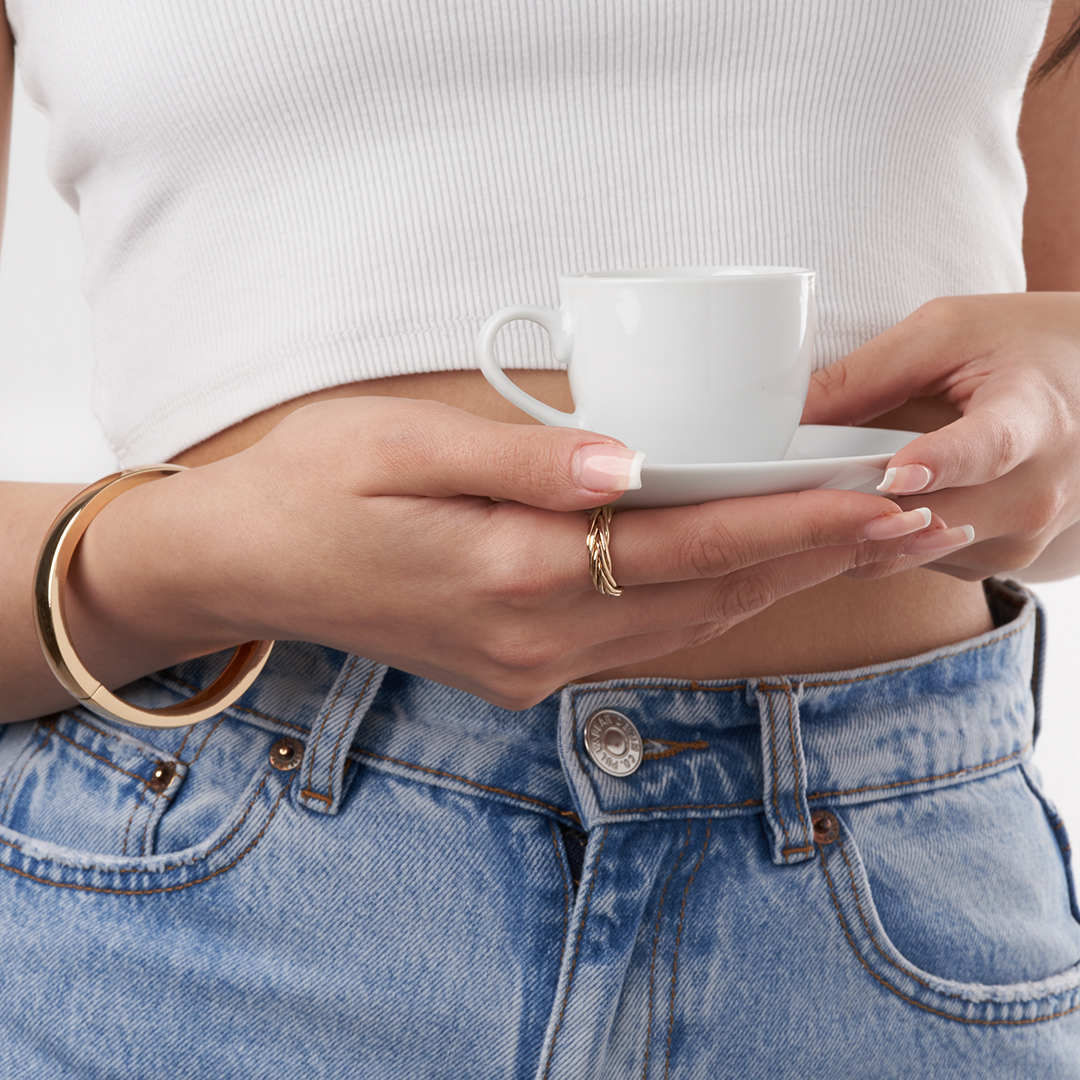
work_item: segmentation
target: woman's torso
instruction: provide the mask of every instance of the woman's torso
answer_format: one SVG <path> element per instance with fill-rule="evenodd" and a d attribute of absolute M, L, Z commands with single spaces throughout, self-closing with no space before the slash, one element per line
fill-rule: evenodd
<path fill-rule="evenodd" d="M 1023 290 L 1021 228 L 1025 183 L 1015 132 L 1026 76 L 1044 31 L 1049 0 L 959 0 L 955 3 L 769 0 L 732 4 L 492 4 L 479 0 L 350 0 L 145 3 L 6 0 L 24 82 L 53 122 L 49 172 L 80 215 L 89 253 L 84 283 L 95 314 L 96 409 L 123 466 L 168 458 L 206 459 L 243 445 L 294 404 L 325 394 L 382 393 L 435 397 L 486 415 L 509 416 L 473 369 L 475 336 L 486 315 L 510 302 L 552 303 L 561 272 L 648 265 L 782 264 L 811 266 L 819 273 L 818 367 L 838 358 L 937 295 Z M 876 583 L 838 579 L 782 601 L 704 648 L 647 664 L 648 672 L 696 677 L 836 668 L 908 654 L 988 628 L 979 586 L 921 570 Z M 545 348 L 508 332 L 503 354 L 550 396 L 566 392 Z"/>

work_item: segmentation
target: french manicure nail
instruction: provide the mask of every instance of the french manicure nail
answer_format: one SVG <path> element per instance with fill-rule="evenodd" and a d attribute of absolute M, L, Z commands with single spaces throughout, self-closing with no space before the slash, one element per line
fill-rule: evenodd
<path fill-rule="evenodd" d="M 909 555 L 932 554 L 954 549 L 969 544 L 974 540 L 975 532 L 970 524 L 956 527 L 936 530 L 922 533 L 914 537 L 904 545 L 903 553 Z"/>
<path fill-rule="evenodd" d="M 926 528 L 930 525 L 932 517 L 931 511 L 924 507 L 901 513 L 887 514 L 877 518 L 863 527 L 860 534 L 860 540 L 885 540 L 898 538 Z"/>
<path fill-rule="evenodd" d="M 933 474 L 929 468 L 920 464 L 910 464 L 887 469 L 882 482 L 878 485 L 876 490 L 897 495 L 912 494 L 925 490 L 933 482 Z"/>
<path fill-rule="evenodd" d="M 581 487 L 591 491 L 606 492 L 634 490 L 641 488 L 641 470 L 645 455 L 623 447 L 600 444 L 594 444 L 580 448 L 575 457 L 573 471 L 575 482 Z"/>

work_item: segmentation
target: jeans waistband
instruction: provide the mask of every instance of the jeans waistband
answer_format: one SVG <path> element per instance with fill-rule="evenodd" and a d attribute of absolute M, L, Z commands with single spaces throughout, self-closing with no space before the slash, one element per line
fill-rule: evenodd
<path fill-rule="evenodd" d="M 587 828 L 624 821 L 766 814 L 776 862 L 800 861 L 812 850 L 810 818 L 815 807 L 872 801 L 956 784 L 1010 768 L 1028 757 L 1035 734 L 1043 618 L 1033 597 L 1020 588 L 995 581 L 988 591 L 1000 625 L 978 637 L 906 660 L 827 674 L 698 682 L 661 679 L 626 679 L 569 685 L 530 709 L 511 713 L 470 695 L 358 657 L 299 642 L 279 645 L 257 683 L 227 712 L 237 720 L 304 738 L 305 748 L 298 799 L 314 811 L 335 814 L 356 770 L 349 762 L 527 808 Z M 620 712 L 636 726 L 642 741 L 641 765 L 629 776 L 611 776 L 598 767 L 584 744 L 583 729 L 589 716 L 601 709 Z M 155 685 L 186 694 L 212 677 L 203 660 L 154 676 Z"/>

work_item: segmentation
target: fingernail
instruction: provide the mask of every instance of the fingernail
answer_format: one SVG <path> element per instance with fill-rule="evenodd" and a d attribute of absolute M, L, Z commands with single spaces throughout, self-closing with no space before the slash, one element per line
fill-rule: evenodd
<path fill-rule="evenodd" d="M 914 537 L 903 546 L 903 553 L 912 555 L 937 553 L 961 547 L 971 543 L 974 539 L 975 533 L 971 524 L 957 527 L 935 530 Z"/>
<path fill-rule="evenodd" d="M 886 472 L 882 481 L 877 487 L 878 491 L 897 495 L 918 493 L 929 487 L 933 480 L 933 474 L 929 468 L 920 464 L 910 464 L 897 467 L 889 468 Z"/>
<path fill-rule="evenodd" d="M 901 513 L 888 514 L 877 518 L 862 528 L 860 535 L 860 540 L 886 540 L 901 537 L 926 528 L 930 525 L 932 517 L 931 511 L 924 507 Z"/>
<path fill-rule="evenodd" d="M 641 488 L 641 470 L 645 455 L 623 447 L 596 444 L 583 447 L 576 454 L 573 466 L 574 481 L 581 487 L 592 491 L 605 492 L 635 490 Z"/>

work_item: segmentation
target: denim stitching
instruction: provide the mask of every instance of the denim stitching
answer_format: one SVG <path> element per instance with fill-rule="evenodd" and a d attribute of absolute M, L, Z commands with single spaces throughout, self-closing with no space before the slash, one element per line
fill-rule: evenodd
<path fill-rule="evenodd" d="M 64 882 L 57 882 L 34 875 L 5 864 L 0 864 L 0 868 L 39 883 L 60 888 L 104 894 L 126 896 L 143 896 L 178 891 L 208 881 L 233 868 L 254 849 L 261 840 L 277 812 L 277 808 L 288 789 L 287 784 L 277 796 L 270 813 L 262 828 L 247 847 L 230 863 L 209 874 L 203 878 L 177 885 L 153 889 L 135 890 L 123 890 L 81 885 Z"/>
<path fill-rule="evenodd" d="M 635 807 L 604 810 L 603 812 L 610 815 L 664 811 L 727 809 L 737 809 L 764 805 L 763 799 L 747 799 L 738 803 L 704 804 L 685 804 L 670 806 Z"/>
<path fill-rule="evenodd" d="M 876 790 L 883 790 L 956 777 L 971 772 L 975 772 L 994 766 L 1023 754 L 1031 747 L 1033 741 L 1029 740 L 1024 746 L 1015 751 L 994 760 L 974 766 L 966 766 L 949 773 L 933 775 L 911 780 L 898 781 L 877 785 L 870 785 L 858 788 L 808 794 L 807 799 L 816 799 L 840 796 Z"/>
<path fill-rule="evenodd" d="M 202 855 L 196 862 L 205 859 L 227 844 L 242 826 L 246 820 L 259 795 L 265 786 L 267 780 L 271 774 L 266 773 L 240 819 L 228 835 L 217 844 Z M 143 868 L 127 868 L 119 867 L 109 873 L 140 873 L 145 872 Z M 166 872 L 179 869 L 186 865 L 194 865 L 194 863 L 182 863 L 178 864 L 167 865 L 155 872 Z M 20 845 L 0 838 L 0 842 L 24 854 L 24 850 Z"/>
<path fill-rule="evenodd" d="M 64 710 L 58 715 L 69 718 L 80 726 L 85 727 L 102 737 L 112 739 L 122 743 L 124 742 L 119 735 L 104 730 L 70 710 Z M 129 743 L 125 743 L 133 750 L 141 754 L 145 757 L 150 757 L 142 749 Z"/>
<path fill-rule="evenodd" d="M 338 700 L 351 679 L 352 673 L 360 657 L 353 655 L 350 661 L 348 669 L 333 699 L 323 715 L 318 734 L 310 751 L 307 788 L 313 788 L 313 769 L 317 748 L 328 720 Z"/>
<path fill-rule="evenodd" d="M 863 910 L 860 891 L 857 884 L 851 862 L 847 855 L 844 843 L 841 839 L 838 846 L 847 868 L 856 905 L 860 918 L 875 949 L 889 964 L 932 992 L 954 999 L 961 999 L 961 995 L 936 990 L 927 982 L 912 972 L 908 971 L 887 955 L 878 942 Z"/>
<path fill-rule="evenodd" d="M 136 799 L 126 826 L 122 845 L 121 854 L 126 855 L 130 829 L 134 817 L 143 799 L 143 794 L 145 787 L 137 790 L 136 795 Z"/>
<path fill-rule="evenodd" d="M 661 892 L 656 921 L 650 969 L 647 1022 L 642 1080 L 647 1080 L 648 1072 L 654 997 L 654 983 L 655 967 L 658 949 L 662 912 L 668 888 L 688 848 L 691 832 L 691 823 L 687 820 L 686 831 L 686 836 L 683 847 L 675 861 Z"/>
<path fill-rule="evenodd" d="M 227 714 L 234 712 L 244 712 L 298 731 L 307 731 L 311 730 L 301 726 L 251 708 L 234 704 L 227 707 L 224 711 Z M 167 684 L 169 680 L 193 692 L 200 692 L 202 688 L 181 679 L 174 675 L 160 672 L 148 676 L 155 681 Z"/>
<path fill-rule="evenodd" d="M 482 790 L 510 797 L 517 800 L 543 807 L 576 822 L 581 822 L 575 811 L 568 811 L 534 798 L 476 782 L 455 774 L 416 764 L 371 751 L 358 748 L 354 752 L 361 755 L 403 766 L 418 771 L 451 779 Z"/>
<path fill-rule="evenodd" d="M 677 932 L 672 967 L 669 1020 L 665 1063 L 664 1080 L 668 1080 L 670 1065 L 674 1020 L 678 953 L 681 941 L 681 936 L 689 891 L 695 877 L 705 858 L 711 835 L 711 821 L 707 821 L 705 838 L 702 850 L 697 863 L 691 873 L 684 891 Z"/>
<path fill-rule="evenodd" d="M 196 725 L 197 724 L 190 724 L 176 752 L 177 759 L 180 759 L 184 748 Z"/>
<path fill-rule="evenodd" d="M 906 995 L 872 970 L 862 955 L 850 934 L 837 898 L 833 882 L 826 865 L 826 860 L 822 857 L 821 862 L 831 896 L 844 935 L 860 963 L 873 978 L 896 996 L 920 1009 L 953 1021 L 981 1026 L 1020 1026 L 1044 1022 L 1069 1015 L 1080 1010 L 1080 1003 L 1062 1011 L 1044 1016 L 1014 1020 L 1006 1019 L 988 1020 L 960 1017 L 924 1004 Z"/>
<path fill-rule="evenodd" d="M 697 740 L 690 742 L 679 742 L 654 738 L 646 741 L 650 743 L 664 746 L 663 750 L 645 752 L 642 757 L 643 761 L 659 760 L 675 756 L 688 750 L 707 750 L 709 745 L 706 740 Z"/>
<path fill-rule="evenodd" d="M 767 697 L 772 750 L 773 768 L 770 780 L 772 789 L 772 799 L 775 811 L 783 832 L 786 843 L 782 853 L 787 859 L 787 852 L 791 847 L 790 837 L 779 807 L 777 774 L 778 770 L 773 700 L 770 692 Z"/>
<path fill-rule="evenodd" d="M 794 731 L 794 703 L 790 687 L 784 686 L 787 699 L 789 718 L 789 731 L 791 743 L 795 781 L 795 796 L 796 808 L 803 832 L 804 846 L 803 851 L 813 849 L 804 815 L 801 809 L 801 782 L 798 761 L 798 756 Z"/>
<path fill-rule="evenodd" d="M 556 860 L 564 890 L 564 904 L 562 940 L 560 948 L 560 958 L 564 952 L 568 930 L 569 908 L 569 887 L 567 879 L 567 871 L 563 864 L 563 858 L 559 846 L 557 831 L 554 822 L 549 819 L 549 825 L 555 850 Z"/>
<path fill-rule="evenodd" d="M 311 789 L 311 780 L 314 761 L 314 747 L 312 753 L 312 762 L 309 768 L 309 783 L 308 788 L 301 791 L 301 795 L 309 794 L 330 804 L 333 802 L 333 782 L 334 768 L 342 740 L 360 704 L 364 699 L 375 673 L 378 669 L 378 665 L 373 665 L 365 683 L 340 729 L 338 737 L 335 743 L 330 763 L 327 773 L 326 785 L 327 791 L 326 795 L 320 795 Z"/>
<path fill-rule="evenodd" d="M 125 769 L 77 742 L 58 730 L 53 730 L 56 735 L 76 749 L 131 778 L 139 781 L 145 785 L 148 781 L 138 774 Z"/>
<path fill-rule="evenodd" d="M 584 903 L 582 916 L 578 929 L 574 952 L 561 1007 L 557 1021 L 553 1032 L 547 1060 L 542 1080 L 546 1080 L 549 1075 L 554 1055 L 557 1037 L 560 1029 L 567 1005 L 580 948 L 583 937 L 589 906 L 599 868 L 600 858 L 608 830 L 606 826 L 601 837 L 588 892 Z"/>
<path fill-rule="evenodd" d="M 185 762 L 185 764 L 193 764 L 198 760 L 205 748 L 210 738 L 221 724 L 225 718 L 225 714 L 220 714 L 207 732 L 194 756 L 189 762 Z"/>
<path fill-rule="evenodd" d="M 41 727 L 47 728 L 47 735 L 28 756 L 21 769 L 8 795 L 0 820 L 6 820 L 12 799 L 18 790 L 23 776 L 34 757 L 47 746 L 55 729 L 55 718 L 51 721 L 39 722 L 35 730 L 35 736 Z"/>
<path fill-rule="evenodd" d="M 140 843 L 140 856 L 145 857 L 147 854 L 147 843 L 149 826 L 153 821 L 158 799 L 163 798 L 163 792 L 155 793 L 153 803 L 148 807 L 148 811 L 142 832 Z"/>

